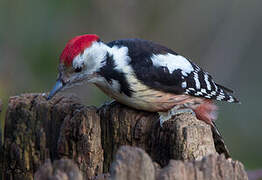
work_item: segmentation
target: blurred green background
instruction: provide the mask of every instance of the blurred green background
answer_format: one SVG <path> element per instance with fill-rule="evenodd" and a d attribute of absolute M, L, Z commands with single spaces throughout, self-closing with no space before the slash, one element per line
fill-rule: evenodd
<path fill-rule="evenodd" d="M 211 73 L 217 82 L 235 90 L 237 96 L 241 101 L 242 105 L 219 103 L 220 113 L 217 123 L 234 158 L 242 161 L 247 169 L 262 168 L 262 114 L 260 108 L 261 98 L 260 94 L 262 86 L 261 79 L 261 69 L 262 63 L 261 59 L 262 25 L 262 0 L 256 0 L 249 1 L 243 0 L 218 0 L 214 1 L 206 0 L 199 1 L 191 0 L 168 0 L 164 1 L 134 0 L 123 1 L 119 0 L 104 1 L 100 0 L 80 0 L 76 1 L 62 0 L 30 0 L 16 1 L 0 0 L 0 97 L 6 105 L 9 97 L 23 93 L 36 92 L 46 92 L 50 90 L 56 79 L 57 67 L 60 54 L 68 40 L 77 35 L 88 33 L 97 33 L 105 42 L 117 39 L 126 38 L 141 38 L 158 42 L 169 47 L 192 60 Z M 82 87 L 71 91 L 80 94 L 85 104 L 101 105 L 107 98 L 97 89 L 92 87 Z"/>

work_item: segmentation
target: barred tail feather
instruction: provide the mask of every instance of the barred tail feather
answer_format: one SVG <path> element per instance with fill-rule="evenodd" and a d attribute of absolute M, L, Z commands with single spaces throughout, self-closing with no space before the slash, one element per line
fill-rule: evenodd
<path fill-rule="evenodd" d="M 226 101 L 232 103 L 240 103 L 239 100 L 232 95 L 230 94 L 233 93 L 233 90 L 230 89 L 221 85 L 215 83 L 217 87 L 218 88 L 217 93 L 214 97 L 216 98 L 213 98 L 219 101 Z"/>
<path fill-rule="evenodd" d="M 215 83 L 215 85 L 227 92 L 231 93 L 235 92 L 233 90 L 219 84 Z"/>

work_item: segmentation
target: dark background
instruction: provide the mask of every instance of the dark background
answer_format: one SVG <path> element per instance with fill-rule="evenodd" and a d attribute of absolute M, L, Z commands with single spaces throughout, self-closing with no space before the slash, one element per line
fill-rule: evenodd
<path fill-rule="evenodd" d="M 260 94 L 262 86 L 261 79 L 261 60 L 262 0 L 218 0 L 214 1 L 204 0 L 199 1 L 191 0 L 168 0 L 164 1 L 134 0 L 123 1 L 119 0 L 104 1 L 100 0 L 80 0 L 76 1 L 62 0 L 31 0 L 15 1 L 1 0 L 0 5 L 0 97 L 5 102 L 5 108 L 9 97 L 23 93 L 36 92 L 48 92 L 55 82 L 59 57 L 67 41 L 77 35 L 89 33 L 97 33 L 105 42 L 117 39 L 126 38 L 141 38 L 155 41 L 167 46 L 197 63 L 211 74 L 217 82 L 235 90 L 237 96 L 241 101 L 242 105 L 219 103 L 220 111 L 217 123 L 232 154 L 233 158 L 242 161 L 247 169 L 262 168 L 262 134 L 261 130 L 262 124 L 262 113 L 260 109 L 260 103 L 262 99 Z M 71 91 L 82 95 L 83 102 L 87 104 L 100 105 L 107 99 L 98 89 L 91 87 L 83 87 Z M 3 115 L 1 119 L 3 125 Z"/>

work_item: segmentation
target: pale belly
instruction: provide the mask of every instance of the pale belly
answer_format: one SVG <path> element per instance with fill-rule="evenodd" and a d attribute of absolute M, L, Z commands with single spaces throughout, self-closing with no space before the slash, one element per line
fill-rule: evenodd
<path fill-rule="evenodd" d="M 188 95 L 177 95 L 163 92 L 151 89 L 148 89 L 145 85 L 141 86 L 141 84 L 136 85 L 134 89 L 133 87 L 134 93 L 133 91 L 132 97 L 128 97 L 128 96 L 122 93 L 120 93 L 107 83 L 108 84 L 95 83 L 95 85 L 99 88 L 106 94 L 117 101 L 128 106 L 132 107 L 136 109 L 148 111 L 153 112 L 164 112 L 169 110 L 175 106 L 176 105 L 181 105 L 189 103 L 194 103 L 197 101 L 202 101 L 202 99 L 193 97 Z"/>

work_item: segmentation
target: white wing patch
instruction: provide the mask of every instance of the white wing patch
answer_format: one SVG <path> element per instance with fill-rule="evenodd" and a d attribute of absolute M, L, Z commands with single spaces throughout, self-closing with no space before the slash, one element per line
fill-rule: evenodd
<path fill-rule="evenodd" d="M 127 47 L 123 47 L 113 46 L 112 48 L 108 49 L 109 54 L 114 56 L 113 57 L 113 58 L 116 64 L 116 68 L 114 68 L 122 71 L 125 68 L 127 67 L 131 60 L 129 56 L 128 55 L 128 49 Z"/>
<path fill-rule="evenodd" d="M 194 70 L 190 62 L 185 58 L 183 56 L 170 54 L 171 53 L 166 53 L 168 54 L 160 54 L 156 55 L 154 54 L 151 58 L 152 61 L 154 66 L 162 66 L 167 67 L 170 73 L 178 69 L 183 70 L 180 72 L 184 75 L 182 76 L 186 76 L 189 74 Z"/>
<path fill-rule="evenodd" d="M 112 55 L 116 66 L 115 69 L 116 69 L 127 74 L 132 74 L 133 72 L 130 65 L 129 64 L 131 60 L 131 59 L 128 55 L 128 48 L 124 46 L 125 47 L 113 46 L 112 48 L 108 48 L 107 50 L 110 55 Z"/>

